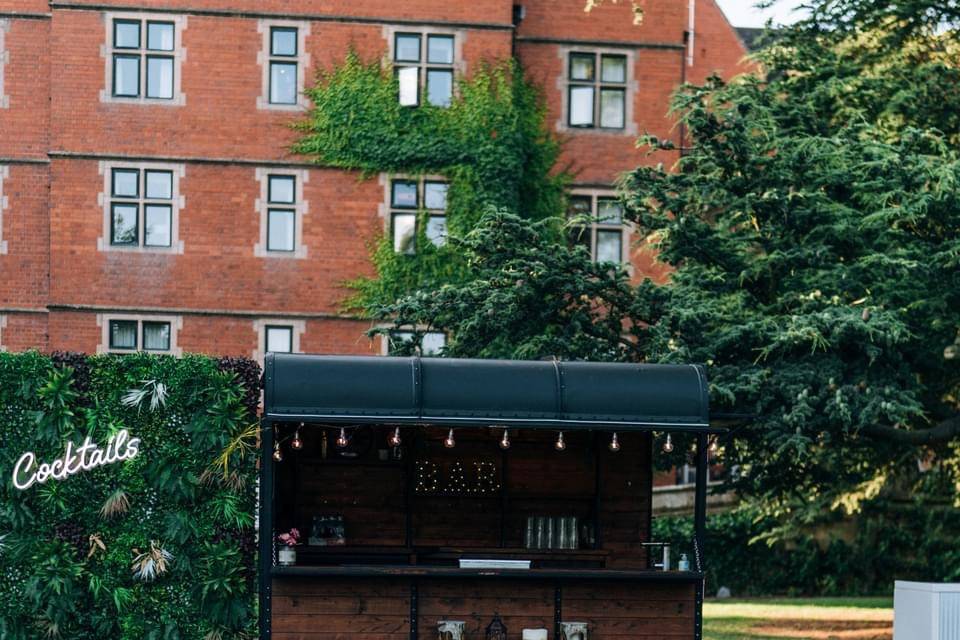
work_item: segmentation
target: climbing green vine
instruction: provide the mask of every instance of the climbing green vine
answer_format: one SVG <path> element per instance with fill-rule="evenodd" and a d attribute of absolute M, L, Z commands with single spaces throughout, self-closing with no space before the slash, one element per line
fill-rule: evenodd
<path fill-rule="evenodd" d="M 342 65 L 319 74 L 316 85 L 306 91 L 314 105 L 307 119 L 296 125 L 301 135 L 293 150 L 314 159 L 319 165 L 359 171 L 366 180 L 381 173 L 409 176 L 442 175 L 449 183 L 447 202 L 448 233 L 460 237 L 476 225 L 484 211 L 494 207 L 515 212 L 527 218 L 542 219 L 563 212 L 567 174 L 553 171 L 561 148 L 545 127 L 545 109 L 540 91 L 525 78 L 521 68 L 514 62 L 482 67 L 458 82 L 457 94 L 448 108 L 425 105 L 414 108 L 400 106 L 393 71 L 377 61 L 367 63 L 351 52 Z M 452 245 L 435 246 L 426 239 L 425 216 L 419 216 L 415 255 L 396 254 L 389 237 L 380 238 L 371 249 L 377 277 L 359 279 L 349 283 L 356 293 L 345 304 L 351 310 L 364 312 L 379 304 L 388 303 L 411 291 L 462 280 L 468 266 Z"/>

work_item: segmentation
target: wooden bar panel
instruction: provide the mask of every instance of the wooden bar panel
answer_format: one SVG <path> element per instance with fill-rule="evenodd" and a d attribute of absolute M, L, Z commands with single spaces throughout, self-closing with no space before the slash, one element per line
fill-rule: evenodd
<path fill-rule="evenodd" d="M 410 636 L 410 579 L 274 579 L 273 638 L 328 640 L 350 637 L 365 640 L 399 640 Z M 591 640 L 619 640 L 629 638 L 692 639 L 695 608 L 695 588 L 693 584 L 608 582 L 585 580 L 581 583 L 565 581 L 562 586 L 562 620 L 589 623 Z M 500 615 L 512 637 L 518 637 L 523 628 L 547 628 L 552 638 L 556 584 L 551 581 L 521 581 L 485 579 L 441 579 L 419 578 L 418 637 L 426 640 L 436 638 L 437 623 L 442 620 L 464 620 L 468 639 L 483 638 L 486 628 L 496 613 Z"/>

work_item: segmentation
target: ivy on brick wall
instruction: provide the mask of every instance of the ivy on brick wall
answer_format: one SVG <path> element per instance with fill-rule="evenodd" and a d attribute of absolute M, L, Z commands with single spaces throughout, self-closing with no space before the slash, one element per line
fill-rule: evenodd
<path fill-rule="evenodd" d="M 477 68 L 468 78 L 460 78 L 452 104 L 445 108 L 425 104 L 415 108 L 400 106 L 393 70 L 379 61 L 365 62 L 355 53 L 350 53 L 342 65 L 319 74 L 316 84 L 306 92 L 313 104 L 308 119 L 296 125 L 301 135 L 293 150 L 314 159 L 319 165 L 359 171 L 368 180 L 382 173 L 409 176 L 442 175 L 449 183 L 447 217 L 449 233 L 459 237 L 471 230 L 489 208 L 505 209 L 531 219 L 542 219 L 563 212 L 567 173 L 554 171 L 561 145 L 547 132 L 545 107 L 539 90 L 526 79 L 515 62 Z M 452 245 L 434 246 L 426 237 L 425 223 L 418 226 L 415 255 L 396 254 L 389 236 L 379 239 L 371 250 L 378 277 L 358 279 L 351 284 L 356 293 L 346 304 L 353 310 L 366 311 L 379 304 L 389 303 L 409 292 L 459 280 L 468 266 Z"/>
<path fill-rule="evenodd" d="M 143 355 L 86 357 L 78 355 L 0 354 L 0 636 L 5 640 L 25 640 L 34 638 L 153 640 L 253 638 L 256 634 L 256 608 L 254 506 L 257 425 L 256 416 L 258 365 L 246 360 L 216 360 L 192 355 L 181 359 Z M 34 452 L 37 461 L 30 471 L 64 457 L 69 442 L 75 452 L 87 439 L 101 448 L 124 429 L 140 443 L 134 457 L 81 470 L 72 464 L 73 475 L 35 483 L 23 490 L 14 485 L 14 466 L 25 452 Z M 20 473 L 21 486 L 30 474 Z"/>

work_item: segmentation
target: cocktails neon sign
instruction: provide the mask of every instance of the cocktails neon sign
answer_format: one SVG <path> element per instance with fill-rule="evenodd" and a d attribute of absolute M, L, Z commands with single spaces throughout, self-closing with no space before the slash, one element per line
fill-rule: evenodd
<path fill-rule="evenodd" d="M 36 455 L 32 452 L 24 453 L 15 464 L 13 472 L 13 485 L 20 490 L 25 490 L 36 484 L 45 484 L 49 479 L 63 480 L 82 471 L 88 471 L 98 467 L 133 459 L 139 454 L 140 438 L 131 438 L 129 432 L 124 429 L 109 438 L 106 446 L 102 448 L 92 442 L 88 435 L 81 446 L 75 447 L 72 442 L 68 442 L 63 456 L 49 463 L 37 464 Z"/>

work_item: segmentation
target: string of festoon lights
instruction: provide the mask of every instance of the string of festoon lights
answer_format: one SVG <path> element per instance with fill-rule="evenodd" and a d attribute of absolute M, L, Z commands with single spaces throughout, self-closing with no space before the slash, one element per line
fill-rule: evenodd
<path fill-rule="evenodd" d="M 296 428 L 292 438 L 281 438 L 276 426 L 274 426 L 274 443 L 273 460 L 280 463 L 284 457 L 282 445 L 286 440 L 290 440 L 290 448 L 295 451 L 302 450 L 304 443 L 300 436 L 301 429 L 305 428 L 305 423 L 301 422 Z M 502 434 L 498 442 L 499 448 L 505 451 L 511 448 L 512 444 L 510 428 L 493 426 L 494 429 L 502 429 Z M 343 449 L 349 446 L 350 440 L 347 427 L 340 427 L 335 443 L 337 449 Z M 389 446 L 398 447 L 402 445 L 401 427 L 395 426 L 387 439 Z M 662 453 L 671 454 L 675 448 L 671 433 L 666 433 L 661 446 Z M 563 431 L 558 431 L 554 446 L 555 451 L 562 452 L 568 448 Z M 617 432 L 612 432 L 611 438 L 607 446 L 609 451 L 615 453 L 620 452 L 621 446 Z M 445 448 L 452 449 L 456 447 L 455 429 L 450 428 L 443 442 Z M 718 438 L 710 438 L 709 453 L 716 454 L 719 449 Z"/>

